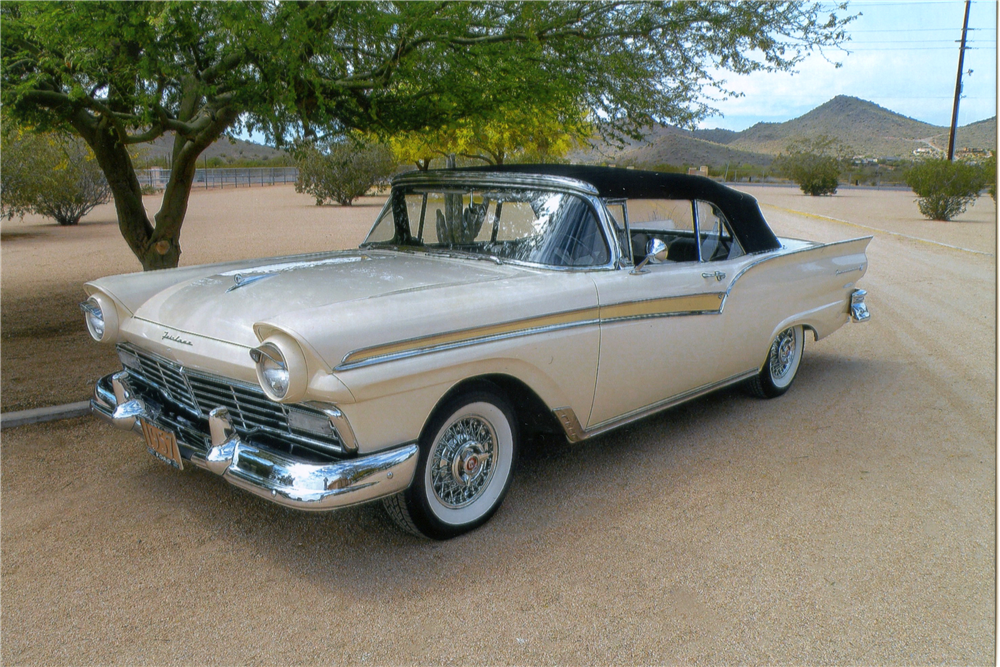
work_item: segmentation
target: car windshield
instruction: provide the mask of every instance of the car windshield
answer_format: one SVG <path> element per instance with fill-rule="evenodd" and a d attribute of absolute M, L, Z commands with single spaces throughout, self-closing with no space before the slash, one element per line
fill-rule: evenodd
<path fill-rule="evenodd" d="M 568 193 L 539 189 L 456 186 L 450 184 L 446 186 L 419 185 L 393 187 L 390 202 L 361 247 L 417 248 L 433 252 L 460 253 L 501 261 L 509 260 L 561 267 L 605 266 L 610 260 L 610 252 L 593 208 L 584 198 Z"/>

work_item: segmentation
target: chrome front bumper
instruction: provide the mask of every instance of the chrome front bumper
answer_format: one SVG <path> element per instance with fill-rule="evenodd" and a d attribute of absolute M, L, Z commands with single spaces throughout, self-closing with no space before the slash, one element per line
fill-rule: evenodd
<path fill-rule="evenodd" d="M 211 411 L 208 421 L 212 446 L 204 453 L 185 447 L 188 455 L 185 459 L 200 468 L 221 476 L 232 484 L 281 505 L 301 510 L 318 511 L 329 510 L 373 500 L 403 491 L 411 484 L 417 462 L 418 446 L 411 444 L 366 456 L 323 464 L 304 462 L 242 440 L 233 428 L 226 408 L 222 407 Z M 159 421 L 159 411 L 130 393 L 125 372 L 102 377 L 97 383 L 91 405 L 94 414 L 119 428 L 142 433 L 140 418 L 164 430 L 173 431 L 173 425 Z"/>

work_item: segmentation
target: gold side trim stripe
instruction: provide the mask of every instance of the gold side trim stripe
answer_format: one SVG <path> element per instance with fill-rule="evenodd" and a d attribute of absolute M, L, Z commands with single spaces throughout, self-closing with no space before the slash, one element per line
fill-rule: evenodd
<path fill-rule="evenodd" d="M 427 336 L 366 348 L 349 353 L 343 360 L 342 365 L 356 364 L 373 358 L 392 355 L 418 349 L 430 348 L 517 332 L 523 330 L 561 326 L 598 319 L 599 309 L 594 307 L 498 324 Z"/>
<path fill-rule="evenodd" d="M 538 333 L 545 330 L 643 317 L 658 317 L 689 314 L 716 313 L 721 311 L 723 292 L 710 294 L 683 296 L 622 303 L 608 306 L 585 308 L 548 315 L 421 337 L 355 350 L 346 355 L 339 366 L 341 370 L 380 359 L 420 351 L 433 351 L 438 348 L 469 344 L 511 335 Z"/>

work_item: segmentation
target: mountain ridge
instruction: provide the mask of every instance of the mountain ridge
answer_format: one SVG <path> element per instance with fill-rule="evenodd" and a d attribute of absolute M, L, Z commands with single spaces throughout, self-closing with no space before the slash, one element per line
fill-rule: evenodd
<path fill-rule="evenodd" d="M 920 148 L 942 151 L 947 148 L 949 129 L 908 117 L 866 100 L 843 95 L 839 95 L 800 116 L 780 123 L 759 122 L 741 132 L 719 129 L 688 130 L 671 126 L 653 126 L 642 142 L 632 142 L 621 149 L 601 145 L 589 151 L 581 151 L 571 157 L 593 162 L 618 162 L 640 166 L 663 164 L 720 167 L 727 163 L 766 165 L 793 141 L 825 136 L 837 140 L 854 154 L 875 158 L 911 158 L 914 150 Z M 958 127 L 956 147 L 997 151 L 997 117 L 993 117 Z"/>

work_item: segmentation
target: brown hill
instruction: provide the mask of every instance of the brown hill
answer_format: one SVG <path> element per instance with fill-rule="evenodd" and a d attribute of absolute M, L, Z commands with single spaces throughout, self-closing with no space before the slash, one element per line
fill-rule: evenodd
<path fill-rule="evenodd" d="M 958 128 L 955 145 L 956 149 L 967 148 L 979 148 L 996 151 L 997 145 L 997 119 L 995 115 L 994 117 Z M 946 152 L 948 143 L 949 135 L 947 128 L 941 128 L 942 132 L 932 139 L 933 144 Z"/>
<path fill-rule="evenodd" d="M 199 157 L 199 161 L 210 160 L 214 158 L 220 158 L 226 163 L 243 160 L 265 161 L 285 156 L 287 152 L 267 146 L 241 140 L 232 140 L 227 137 L 223 137 L 210 145 Z M 152 142 L 135 145 L 139 156 L 137 161 L 153 163 L 169 158 L 173 149 L 174 134 L 170 132 L 158 138 Z"/>
<path fill-rule="evenodd" d="M 590 149 L 573 152 L 568 157 L 569 162 L 582 163 L 611 163 L 648 168 L 663 165 L 699 167 L 703 165 L 721 167 L 727 164 L 749 164 L 766 167 L 772 160 L 772 156 L 739 150 L 719 142 L 707 140 L 707 136 L 728 139 L 737 133 L 726 130 L 701 130 L 691 131 L 671 126 L 659 125 L 646 129 L 644 140 L 633 141 L 620 148 L 601 143 Z"/>
<path fill-rule="evenodd" d="M 867 101 L 847 96 L 838 96 L 802 116 L 782 123 L 759 123 L 741 132 L 719 129 L 696 130 L 691 131 L 669 126 L 658 125 L 648 129 L 643 141 L 634 141 L 619 149 L 603 143 L 589 150 L 579 151 L 569 156 L 570 161 L 590 163 L 609 162 L 649 167 L 661 164 L 722 167 L 736 163 L 766 166 L 793 141 L 826 136 L 837 139 L 856 154 L 878 157 L 910 158 L 916 148 L 933 147 L 947 149 L 948 129 L 907 117 Z M 992 150 L 997 149 L 997 119 L 994 117 L 959 128 L 956 146 Z"/>
<path fill-rule="evenodd" d="M 913 119 L 884 108 L 871 102 L 848 96 L 838 96 L 798 118 L 781 123 L 759 123 L 742 132 L 726 145 L 733 148 L 775 155 L 785 150 L 788 144 L 794 140 L 814 138 L 824 135 L 838 139 L 855 153 L 876 157 L 909 157 L 915 149 L 933 144 L 938 147 L 947 147 L 948 129 Z M 996 117 L 960 128 L 958 143 L 963 146 L 996 150 Z"/>

